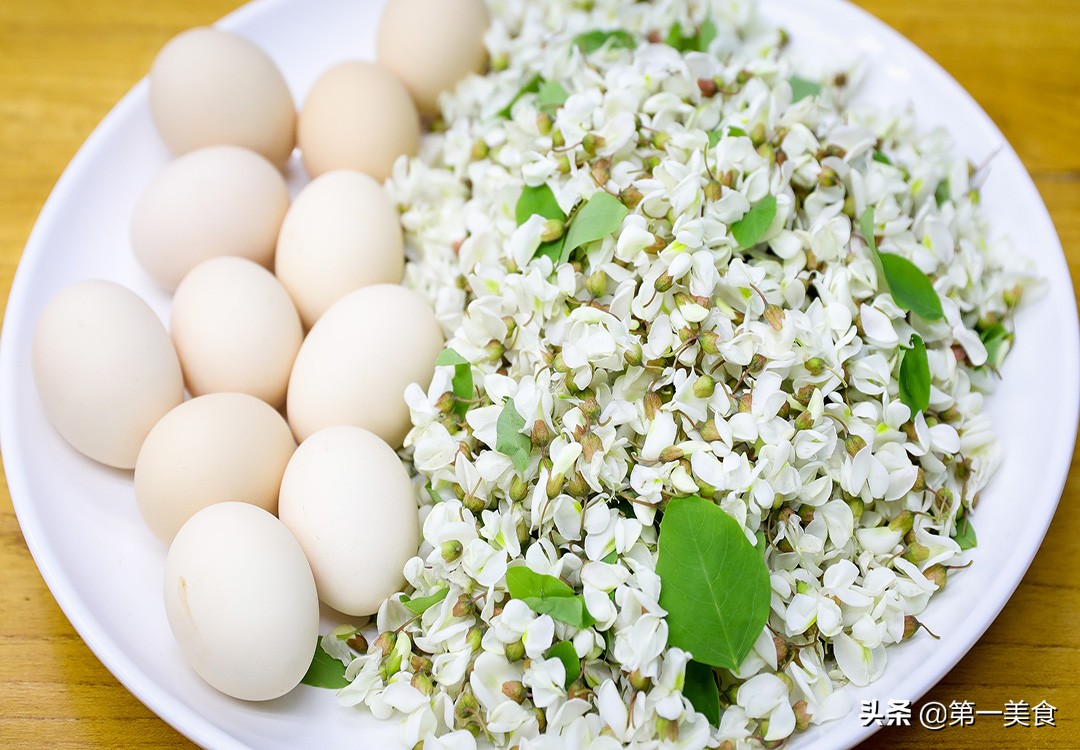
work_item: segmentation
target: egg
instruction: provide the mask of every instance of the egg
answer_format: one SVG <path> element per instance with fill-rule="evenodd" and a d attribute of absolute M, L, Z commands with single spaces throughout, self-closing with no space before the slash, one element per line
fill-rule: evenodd
<path fill-rule="evenodd" d="M 372 178 L 360 172 L 337 170 L 322 175 L 307 185 L 296 198 L 285 217 L 278 240 L 275 258 L 275 271 L 300 311 L 304 324 L 310 327 L 330 305 L 349 292 L 371 284 L 400 282 L 404 271 L 403 238 L 397 210 L 382 187 Z"/>
<path fill-rule="evenodd" d="M 139 453 L 134 478 L 136 500 L 140 512 L 147 525 L 158 538 L 168 543 L 191 516 L 211 504 L 222 502 L 247 502 L 276 514 L 279 487 L 284 470 L 296 447 L 290 429 L 282 416 L 268 404 L 250 395 L 238 393 L 216 393 L 191 399 L 171 410 L 152 428 Z"/>
<path fill-rule="evenodd" d="M 320 430 L 302 443 L 289 463 L 282 481 L 279 505 L 280 519 L 301 544 L 314 573 L 318 594 L 322 602 L 348 615 L 367 615 L 375 613 L 386 598 L 401 589 L 405 582 L 403 571 L 406 562 L 416 554 L 419 544 L 419 520 L 413 485 L 401 460 L 385 442 L 367 430 L 349 425 Z"/>
<path fill-rule="evenodd" d="M 237 392 L 249 394 L 277 408 L 283 408 L 292 364 L 304 337 L 300 318 L 287 291 L 269 271 L 252 261 L 232 256 L 223 256 L 203 261 L 185 276 L 175 293 L 171 310 L 170 329 L 188 389 L 194 395 L 218 392 Z"/>
<path fill-rule="evenodd" d="M 488 59 L 483 37 L 490 24 L 490 18 L 484 0 L 389 0 L 384 7 L 377 32 L 377 59 L 404 82 L 422 114 L 428 118 L 438 114 L 438 97 L 470 73 L 483 73 Z"/>
<path fill-rule="evenodd" d="M 168 622 L 182 654 L 197 674 L 214 688 L 230 696 L 249 701 L 271 700 L 287 693 L 299 683 L 309 667 L 318 638 L 320 611 L 313 575 L 301 547 L 286 527 L 269 512 L 248 503 L 225 502 L 205 507 L 184 524 L 172 542 L 165 562 L 164 603 Z"/>
<path fill-rule="evenodd" d="M 32 372 L 46 415 L 67 442 L 91 459 L 121 469 L 133 469 L 144 439 L 158 420 L 184 399 L 181 369 L 167 332 L 152 309 L 132 291 L 109 281 L 87 280 L 66 287 L 48 302 L 35 326 L 32 348 Z"/>
<path fill-rule="evenodd" d="M 287 397 L 287 415 L 295 436 L 300 442 L 326 426 L 353 425 L 373 432 L 395 449 L 400 447 L 410 427 L 410 413 L 404 399 L 405 388 L 413 382 L 427 389 L 433 375 L 434 363 L 443 345 L 441 329 L 430 305 L 418 293 L 397 285 L 379 284 L 351 292 L 331 306 L 310 331 L 297 356 L 290 378 Z"/>
<path fill-rule="evenodd" d="M 236 146 L 210 146 L 180 157 L 164 168 L 138 200 L 131 221 L 131 243 L 138 261 L 154 280 L 171 293 L 190 270 L 205 260 L 222 255 L 237 255 L 269 268 L 273 262 L 278 233 L 289 206 L 289 192 L 281 173 L 255 152 Z"/>
<path fill-rule="evenodd" d="M 155 59 L 149 77 L 149 95 L 151 114 L 162 138 L 173 153 L 179 155 L 207 146 L 227 144 L 245 147 L 261 154 L 279 169 L 284 165 L 295 145 L 296 111 L 292 96 L 280 71 L 268 55 L 253 43 L 235 34 L 211 28 L 196 28 L 181 33 L 166 44 Z"/>
<path fill-rule="evenodd" d="M 394 162 L 402 155 L 414 156 L 419 148 L 420 122 L 416 108 L 405 86 L 385 68 L 366 61 L 347 61 L 330 69 L 316 81 L 301 110 L 298 126 L 298 140 L 304 165 L 309 175 L 315 177 L 334 169 L 350 169 L 364 172 L 381 182 L 389 177 Z"/>

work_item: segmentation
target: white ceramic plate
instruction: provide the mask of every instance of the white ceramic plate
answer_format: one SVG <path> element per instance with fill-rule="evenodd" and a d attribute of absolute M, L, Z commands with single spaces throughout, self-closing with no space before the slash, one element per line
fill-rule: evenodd
<path fill-rule="evenodd" d="M 146 705 L 200 745 L 213 748 L 397 748 L 395 724 L 378 722 L 361 711 L 338 708 L 332 693 L 303 686 L 280 700 L 257 705 L 229 699 L 208 687 L 187 668 L 171 637 L 162 607 L 161 580 L 164 549 L 144 528 L 135 507 L 130 473 L 108 470 L 74 453 L 48 424 L 36 394 L 30 367 L 31 333 L 44 303 L 63 286 L 88 276 L 111 279 L 135 289 L 164 317 L 169 299 L 136 267 L 126 234 L 129 218 L 138 195 L 169 157 L 152 129 L 145 81 L 136 86 L 94 132 L 64 174 L 45 207 L 27 245 L 11 293 L 0 352 L 0 432 L 9 487 L 25 537 L 44 578 L 72 624 L 109 670 Z M 958 138 L 967 157 L 979 163 L 999 149 L 983 195 L 995 232 L 1018 238 L 1018 249 L 1034 258 L 1050 285 L 1046 299 L 1024 311 L 1018 321 L 1018 342 L 1006 365 L 1004 383 L 989 408 L 1002 435 L 1007 459 L 974 516 L 980 543 L 974 565 L 934 599 L 924 619 L 941 640 L 919 637 L 890 651 L 885 677 L 865 689 L 848 689 L 854 709 L 848 718 L 798 737 L 790 748 L 847 748 L 870 734 L 858 719 L 859 700 L 918 699 L 966 653 L 1009 599 L 1037 550 L 1060 497 L 1071 458 L 1077 421 L 1080 360 L 1075 303 L 1065 260 L 1050 219 L 1031 180 L 997 128 L 958 84 L 912 44 L 864 12 L 839 0 L 765 0 L 766 13 L 792 31 L 796 47 L 807 60 L 830 67 L 821 52 L 864 56 L 869 64 L 866 97 L 898 106 L 913 102 L 923 125 L 945 124 Z M 337 59 L 372 55 L 380 2 L 349 0 L 259 0 L 224 19 L 220 25 L 251 38 L 276 58 L 299 102 L 317 75 Z M 302 178 L 293 162 L 294 190 Z"/>

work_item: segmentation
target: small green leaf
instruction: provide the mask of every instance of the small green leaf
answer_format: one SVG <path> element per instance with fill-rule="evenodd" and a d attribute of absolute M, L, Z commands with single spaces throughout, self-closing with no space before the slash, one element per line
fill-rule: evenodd
<path fill-rule="evenodd" d="M 592 242 L 602 239 L 620 228 L 629 211 L 617 198 L 604 191 L 599 191 L 584 203 L 573 218 L 565 235 L 566 241 L 559 262 L 566 262 L 575 249 Z"/>
<path fill-rule="evenodd" d="M 877 262 L 886 288 L 898 306 L 931 321 L 943 318 L 943 312 L 940 299 L 930 280 L 920 269 L 907 259 L 894 254 L 879 252 L 875 235 L 876 220 L 873 206 L 868 206 L 859 218 L 860 229 Z"/>
<path fill-rule="evenodd" d="M 703 714 L 713 727 L 718 727 L 720 715 L 719 693 L 714 671 L 710 666 L 692 660 L 687 663 L 683 690 L 683 694 L 691 703 L 696 711 Z"/>
<path fill-rule="evenodd" d="M 745 137 L 748 134 L 744 130 L 736 126 L 728 126 L 725 134 L 722 129 L 716 129 L 707 131 L 710 147 L 715 147 L 722 137 L 726 135 L 734 137 L 741 136 Z"/>
<path fill-rule="evenodd" d="M 497 118 L 510 119 L 512 114 L 512 108 L 522 97 L 528 94 L 537 93 L 540 89 L 543 79 L 539 74 L 533 74 L 522 86 L 506 106 L 495 115 Z"/>
<path fill-rule="evenodd" d="M 884 153 L 880 151 L 875 150 L 873 154 L 873 160 L 891 166 L 893 163 L 889 157 Z"/>
<path fill-rule="evenodd" d="M 879 253 L 886 283 L 890 292 L 898 306 L 914 313 L 929 321 L 944 318 L 940 299 L 928 277 L 910 261 L 898 255 L 887 253 Z"/>
<path fill-rule="evenodd" d="M 795 103 L 805 98 L 818 95 L 823 89 L 821 84 L 797 76 L 793 76 L 788 80 L 792 90 L 792 102 Z"/>
<path fill-rule="evenodd" d="M 342 662 L 330 655 L 321 647 L 321 638 L 316 641 L 316 646 L 312 660 L 307 672 L 302 679 L 302 683 L 310 686 L 329 689 L 340 689 L 350 684 L 345 677 L 346 667 Z"/>
<path fill-rule="evenodd" d="M 565 220 L 566 216 L 560 207 L 552 190 L 546 183 L 535 187 L 527 186 L 523 189 L 515 207 L 515 216 L 518 226 L 523 225 L 532 215 L 540 215 L 546 219 Z"/>
<path fill-rule="evenodd" d="M 503 410 L 497 421 L 496 450 L 510 457 L 515 467 L 520 472 L 524 472 L 529 465 L 531 450 L 531 440 L 529 436 L 523 434 L 519 431 L 525 426 L 525 420 L 517 411 L 512 399 L 506 399 Z"/>
<path fill-rule="evenodd" d="M 424 488 L 432 502 L 436 504 L 442 502 L 442 498 L 439 494 L 434 488 L 430 481 L 426 483 Z"/>
<path fill-rule="evenodd" d="M 948 179 L 946 179 L 939 182 L 935 190 L 935 199 L 936 203 L 939 208 L 950 199 L 951 195 L 950 185 Z"/>
<path fill-rule="evenodd" d="M 572 625 L 579 628 L 587 627 L 595 622 L 589 613 L 582 596 L 576 595 L 573 589 L 561 580 L 552 576 L 539 574 L 524 566 L 516 566 L 508 569 L 506 575 L 507 588 L 512 598 L 520 599 L 535 612 L 548 615 L 555 619 Z"/>
<path fill-rule="evenodd" d="M 996 323 L 980 333 L 980 337 L 987 351 L 987 364 L 994 369 L 999 369 L 1004 362 L 1014 337 L 1002 324 Z"/>
<path fill-rule="evenodd" d="M 444 586 L 431 595 L 414 599 L 410 599 L 405 595 L 400 602 L 409 610 L 415 614 L 421 615 L 431 607 L 445 599 L 449 591 L 449 586 Z"/>
<path fill-rule="evenodd" d="M 614 564 L 618 559 L 618 554 L 616 550 L 612 550 L 611 552 L 606 555 L 602 558 L 602 562 L 609 564 Z"/>
<path fill-rule="evenodd" d="M 755 548 L 764 556 L 767 550 L 767 539 L 765 534 L 762 530 L 758 530 L 755 534 L 756 541 Z"/>
<path fill-rule="evenodd" d="M 762 239 L 772 224 L 777 212 L 777 200 L 775 196 L 769 195 L 756 204 L 739 220 L 730 226 L 732 235 L 738 243 L 740 249 L 746 249 L 754 246 Z"/>
<path fill-rule="evenodd" d="M 593 53 L 606 45 L 610 48 L 620 48 L 633 49 L 636 45 L 634 38 L 626 30 L 594 30 L 589 32 L 582 33 L 576 36 L 573 41 L 574 45 L 581 47 L 586 54 Z"/>
<path fill-rule="evenodd" d="M 563 663 L 565 670 L 565 676 L 564 687 L 567 688 L 581 675 L 581 662 L 572 643 L 568 641 L 563 641 L 552 646 L 544 655 L 548 658 L 557 658 Z"/>
<path fill-rule="evenodd" d="M 901 402 L 908 406 L 913 416 L 918 412 L 925 411 L 929 406 L 931 378 L 925 346 L 921 338 L 916 334 L 912 334 L 910 348 L 903 353 L 900 366 L 899 377 L 899 395 Z"/>
<path fill-rule="evenodd" d="M 456 398 L 453 409 L 455 413 L 462 417 L 467 413 L 469 406 L 468 402 L 474 397 L 474 386 L 471 365 L 468 360 L 451 348 L 446 348 L 439 355 L 436 361 L 436 365 L 447 366 L 454 366 L 455 372 L 451 382 L 453 392 Z"/>
<path fill-rule="evenodd" d="M 565 103 L 569 96 L 569 94 L 564 87 L 557 82 L 550 81 L 543 84 L 538 92 L 536 104 L 539 110 L 553 116 L 557 109 Z"/>
<path fill-rule="evenodd" d="M 958 522 L 953 538 L 957 543 L 962 551 L 977 547 L 977 539 L 975 531 L 966 514 Z"/>
<path fill-rule="evenodd" d="M 689 651 L 695 660 L 710 665 L 736 670 L 762 632 L 769 616 L 771 595 L 769 572 L 761 554 L 747 539 L 741 526 L 716 505 L 699 497 L 671 499 L 661 520 L 656 571 L 661 579 L 660 606 L 668 612 L 669 645 Z"/>
<path fill-rule="evenodd" d="M 714 22 L 710 19 L 706 19 L 702 24 L 697 35 L 697 43 L 696 50 L 702 52 L 707 52 L 712 43 L 717 37 L 718 31 Z"/>

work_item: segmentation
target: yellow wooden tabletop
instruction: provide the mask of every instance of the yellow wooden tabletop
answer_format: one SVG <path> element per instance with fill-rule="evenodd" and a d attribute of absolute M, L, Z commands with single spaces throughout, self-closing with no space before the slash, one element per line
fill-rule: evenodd
<path fill-rule="evenodd" d="M 4 306 L 21 250 L 38 212 L 65 165 L 99 120 L 146 71 L 159 46 L 181 29 L 213 21 L 236 6 L 238 0 L 2 0 L 0 12 L 0 307 Z M 1053 216 L 1077 283 L 1080 264 L 1080 4 L 1074 0 L 858 0 L 861 5 L 889 23 L 932 55 L 970 91 L 1005 133 L 1029 169 Z M 980 707 L 1003 707 L 1006 701 L 1048 702 L 1057 708 L 1057 728 L 1005 728 L 998 717 L 982 717 L 971 727 L 932 732 L 919 728 L 882 730 L 863 747 L 942 749 L 985 748 L 1002 744 L 1018 748 L 1080 748 L 1080 508 L 1080 470 L 1074 457 L 1069 483 L 1045 543 L 1013 599 L 968 656 L 931 691 L 926 700 L 975 702 Z M 41 579 L 22 538 L 5 484 L 0 493 L 0 748 L 184 748 L 192 745 L 138 702 L 101 665 L 70 626 Z"/>

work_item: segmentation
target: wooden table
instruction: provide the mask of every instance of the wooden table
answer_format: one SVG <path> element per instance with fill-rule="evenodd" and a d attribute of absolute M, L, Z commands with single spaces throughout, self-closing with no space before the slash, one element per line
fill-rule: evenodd
<path fill-rule="evenodd" d="M 233 0 L 6 0 L 0 6 L 0 293 L 5 301 L 21 250 L 42 203 L 71 156 L 101 118 L 146 71 L 159 46 L 183 28 L 211 22 L 238 5 Z M 1080 261 L 1080 11 L 1075 0 L 859 0 L 862 5 L 926 49 L 970 91 L 1002 129 L 1032 173 L 1057 225 L 1077 284 Z M 1080 511 L 1080 471 L 1075 460 L 1060 508 L 1040 553 L 1011 602 L 969 655 L 926 698 L 938 701 L 968 700 L 999 708 L 1008 700 L 1047 701 L 1058 708 L 1057 728 L 1006 728 L 992 716 L 968 728 L 931 732 L 917 728 L 881 730 L 865 747 L 984 748 L 1003 743 L 1016 748 L 1080 748 Z M 22 538 L 5 485 L 0 494 L 0 748 L 191 747 L 189 742 L 145 708 L 105 670 L 69 625 L 42 581 Z"/>

